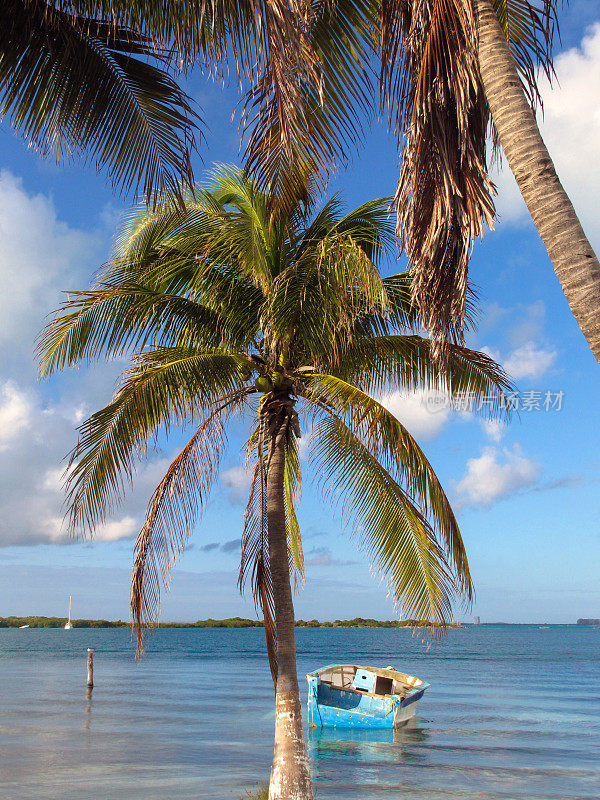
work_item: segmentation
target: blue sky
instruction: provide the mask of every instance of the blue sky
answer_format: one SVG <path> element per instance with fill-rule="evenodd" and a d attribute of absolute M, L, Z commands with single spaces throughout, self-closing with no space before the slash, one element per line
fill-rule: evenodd
<path fill-rule="evenodd" d="M 457 509 L 477 590 L 474 613 L 486 620 L 571 622 L 579 616 L 600 616 L 598 581 L 600 546 L 600 436 L 597 418 L 600 372 L 569 310 L 545 252 L 506 170 L 498 174 L 500 222 L 474 249 L 470 272 L 481 298 L 480 324 L 470 343 L 495 355 L 513 375 L 523 401 L 526 392 L 541 409 L 521 412 L 509 426 L 488 426 L 475 416 L 446 409 L 431 412 L 424 394 L 388 397 L 386 402 L 421 442 Z M 38 382 L 33 361 L 33 339 L 64 290 L 84 287 L 105 258 L 124 204 L 108 190 L 104 177 L 78 163 L 58 167 L 29 152 L 4 121 L 0 126 L 0 271 L 3 281 L 0 321 L 0 614 L 63 614 L 72 593 L 74 616 L 127 618 L 132 539 L 138 529 L 147 498 L 183 437 L 179 432 L 155 450 L 140 469 L 133 492 L 94 543 L 71 543 L 61 532 L 60 463 L 75 441 L 75 425 L 110 398 L 119 365 L 104 364 Z M 595 249 L 600 250 L 600 220 L 596 198 L 600 175 L 600 15 L 593 0 L 578 0 L 561 12 L 562 40 L 557 47 L 558 87 L 544 87 L 545 114 L 541 130 Z M 219 480 L 163 603 L 163 620 L 254 614 L 252 604 L 237 595 L 236 581 L 246 482 L 241 465 L 242 426 L 235 424 Z M 389 618 L 395 615 L 384 585 L 369 569 L 368 560 L 311 484 L 308 472 L 299 513 L 307 563 L 307 583 L 296 599 L 297 617 L 327 619 L 360 615 Z M 393 193 L 397 174 L 396 147 L 383 125 L 374 125 L 362 150 L 330 186 L 352 204 Z M 208 128 L 196 168 L 198 177 L 213 163 L 239 161 L 237 124 L 231 122 L 236 92 L 213 85 L 197 75 L 190 77 L 189 90 L 203 108 Z M 545 392 L 562 393 L 562 408 L 544 410 Z"/>

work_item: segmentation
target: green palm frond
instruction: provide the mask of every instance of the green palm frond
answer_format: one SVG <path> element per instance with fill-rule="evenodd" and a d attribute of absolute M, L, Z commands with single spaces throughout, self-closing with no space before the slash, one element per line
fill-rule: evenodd
<path fill-rule="evenodd" d="M 112 183 L 125 192 L 142 190 L 148 200 L 165 191 L 171 192 L 182 201 L 181 182 L 191 184 L 192 174 L 189 151 L 195 147 L 194 131 L 198 120 L 192 101 L 165 71 L 167 64 L 146 38 L 112 22 L 109 7 L 105 18 L 85 17 L 73 11 L 73 4 L 61 9 L 56 3 L 25 0 L 7 0 L 4 6 L 4 20 L 0 34 L 0 116 L 8 116 L 15 130 L 44 156 L 54 155 L 59 160 L 83 156 L 105 170 Z"/>
<path fill-rule="evenodd" d="M 339 419 L 331 416 L 319 423 L 312 436 L 311 460 L 317 470 L 321 486 L 326 496 L 342 507 L 343 516 L 353 521 L 355 530 L 369 555 L 387 579 L 394 602 L 401 607 L 405 617 L 429 621 L 434 627 L 443 626 L 450 618 L 453 597 L 462 589 L 470 597 L 470 579 L 466 557 L 462 559 L 458 585 L 453 578 L 446 556 L 426 519 L 399 484 L 375 457 L 369 448 Z"/>
<path fill-rule="evenodd" d="M 154 209 L 149 209 L 146 204 L 140 204 L 125 215 L 113 249 L 109 272 L 105 270 L 107 280 L 114 280 L 119 276 L 138 279 L 149 269 L 153 268 L 165 252 L 169 252 L 171 239 L 184 227 L 202 215 L 205 210 L 204 193 L 197 190 L 195 197 L 188 193 L 184 194 L 185 210 L 173 208 L 173 197 L 167 194 Z"/>
<path fill-rule="evenodd" d="M 337 220 L 329 232 L 337 237 L 349 237 L 365 254 L 375 266 L 379 264 L 381 257 L 392 249 L 396 242 L 392 217 L 390 211 L 391 197 L 383 197 L 366 203 L 354 209 Z"/>
<path fill-rule="evenodd" d="M 286 265 L 276 278 L 265 309 L 265 313 L 279 338 L 290 341 L 294 331 L 302 331 L 302 345 L 313 360 L 319 361 L 336 357 L 347 347 L 349 338 L 358 317 L 365 314 L 385 315 L 387 310 L 387 296 L 384 285 L 375 263 L 391 242 L 392 232 L 384 198 L 364 205 L 340 218 L 340 204 L 330 201 L 303 233 L 295 239 Z"/>
<path fill-rule="evenodd" d="M 303 584 L 305 577 L 305 565 L 299 524 L 296 514 L 296 508 L 300 500 L 302 485 L 302 478 L 296 436 L 291 436 L 286 444 L 285 455 L 284 490 L 284 496 L 286 519 L 286 529 L 290 559 L 290 572 L 294 574 L 296 582 L 299 578 Z"/>
<path fill-rule="evenodd" d="M 368 394 L 334 376 L 328 375 L 316 375 L 307 379 L 306 399 L 346 427 L 358 441 L 362 441 L 370 454 L 384 469 L 392 472 L 406 486 L 409 493 L 415 500 L 424 516 L 429 518 L 433 527 L 440 535 L 446 552 L 456 569 L 458 582 L 468 598 L 471 593 L 471 583 L 466 556 L 459 528 L 450 503 L 430 463 L 412 436 L 390 411 Z"/>
<path fill-rule="evenodd" d="M 127 276 L 138 278 L 151 270 L 155 281 L 162 280 L 164 289 L 186 286 L 210 296 L 216 287 L 207 283 L 210 277 L 224 290 L 231 291 L 231 282 L 242 284 L 246 291 L 248 283 L 260 292 L 269 286 L 277 266 L 273 259 L 280 242 L 281 232 L 264 193 L 259 191 L 256 185 L 232 168 L 222 167 L 212 173 L 207 188 L 198 188 L 193 195 L 186 197 L 186 210 L 179 213 L 172 211 L 172 199 L 167 195 L 158 209 L 150 213 L 142 206 L 132 214 L 118 240 L 110 267 L 106 272 L 106 278 L 112 281 Z"/>
<path fill-rule="evenodd" d="M 60 369 L 76 366 L 83 361 L 93 361 L 102 358 L 118 358 L 135 349 L 143 349 L 149 344 L 157 345 L 175 340 L 187 345 L 202 348 L 220 348 L 226 345 L 234 347 L 243 346 L 247 337 L 247 328 L 230 315 L 224 316 L 216 311 L 189 298 L 159 290 L 155 287 L 129 281 L 116 284 L 102 284 L 90 291 L 74 292 L 59 310 L 61 316 L 54 318 L 43 332 L 38 344 L 38 352 L 42 354 L 40 371 L 42 375 L 49 375 Z"/>
<path fill-rule="evenodd" d="M 357 338 L 337 366 L 337 375 L 369 391 L 380 392 L 401 389 L 409 391 L 424 387 L 435 388 L 448 393 L 450 400 L 468 397 L 476 407 L 488 414 L 495 414 L 503 410 L 503 396 L 513 390 L 508 377 L 500 365 L 484 353 L 455 345 L 449 348 L 447 367 L 441 371 L 439 363 L 434 357 L 430 340 L 417 335 L 383 335 Z"/>
<path fill-rule="evenodd" d="M 66 479 L 71 529 L 94 530 L 116 506 L 124 494 L 127 479 L 131 483 L 137 457 L 145 452 L 148 440 L 161 425 L 167 428 L 175 421 L 181 424 L 192 421 L 221 397 L 241 388 L 240 367 L 246 360 L 224 353 L 205 353 L 177 348 L 164 348 L 139 355 L 124 377 L 124 381 L 111 403 L 80 425 L 78 443 L 72 452 Z"/>

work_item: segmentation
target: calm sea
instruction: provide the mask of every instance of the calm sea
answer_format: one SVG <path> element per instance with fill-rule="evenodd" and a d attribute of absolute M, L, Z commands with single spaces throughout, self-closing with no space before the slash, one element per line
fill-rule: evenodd
<path fill-rule="evenodd" d="M 28 630 L 0 630 L 0 797 L 4 800 L 159 800 L 237 800 L 248 789 L 266 781 L 272 752 L 273 698 L 261 630 L 161 629 L 150 638 L 146 660 L 135 664 L 129 630 Z M 306 697 L 305 672 L 334 661 L 393 666 L 426 679 L 433 685 L 420 705 L 418 718 L 404 730 L 369 735 L 329 730 L 306 732 L 318 800 L 443 799 L 571 800 L 600 797 L 600 630 L 563 626 L 481 626 L 449 631 L 447 638 L 429 649 L 407 630 L 363 629 L 304 629 L 297 631 L 298 663 L 303 703 Z M 85 696 L 86 647 L 94 648 L 96 685 L 91 700 Z"/>

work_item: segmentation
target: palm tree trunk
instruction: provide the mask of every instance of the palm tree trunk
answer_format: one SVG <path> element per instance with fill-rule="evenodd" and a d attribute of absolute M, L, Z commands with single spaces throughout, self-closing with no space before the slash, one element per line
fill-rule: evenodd
<path fill-rule="evenodd" d="M 301 706 L 297 676 L 295 642 L 295 621 L 289 569 L 284 500 L 285 424 L 280 431 L 271 439 L 267 477 L 267 514 L 270 563 L 273 586 L 277 643 L 277 666 L 275 738 L 274 753 L 270 779 L 269 800 L 313 800 L 311 780 L 303 733 Z"/>
<path fill-rule="evenodd" d="M 510 50 L 493 8 L 491 0 L 474 0 L 478 31 L 479 63 L 485 93 L 504 153 L 537 229 L 545 246 L 570 307 L 596 359 L 600 362 L 600 264 L 585 234 L 570 200 L 559 180 L 552 161 L 541 136 L 533 113 L 525 97 Z"/>

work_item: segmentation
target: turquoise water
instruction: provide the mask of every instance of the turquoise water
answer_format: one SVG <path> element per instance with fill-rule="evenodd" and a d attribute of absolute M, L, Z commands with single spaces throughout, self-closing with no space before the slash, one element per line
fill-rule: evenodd
<path fill-rule="evenodd" d="M 0 630 L 0 797 L 4 800 L 186 800 L 234 800 L 267 778 L 272 753 L 273 699 L 261 630 L 160 629 L 150 639 L 146 660 L 135 664 L 129 630 Z M 541 630 L 536 626 L 481 626 L 449 631 L 447 638 L 429 648 L 407 630 L 371 629 L 301 629 L 297 631 L 298 663 L 303 703 L 306 698 L 305 672 L 330 662 L 347 661 L 386 666 L 390 664 L 423 678 L 432 684 L 412 725 L 394 733 L 311 731 L 306 734 L 318 800 L 361 800 L 550 799 L 600 798 L 600 630 L 562 626 Z M 85 694 L 86 647 L 94 647 L 96 684 L 90 700 Z"/>

